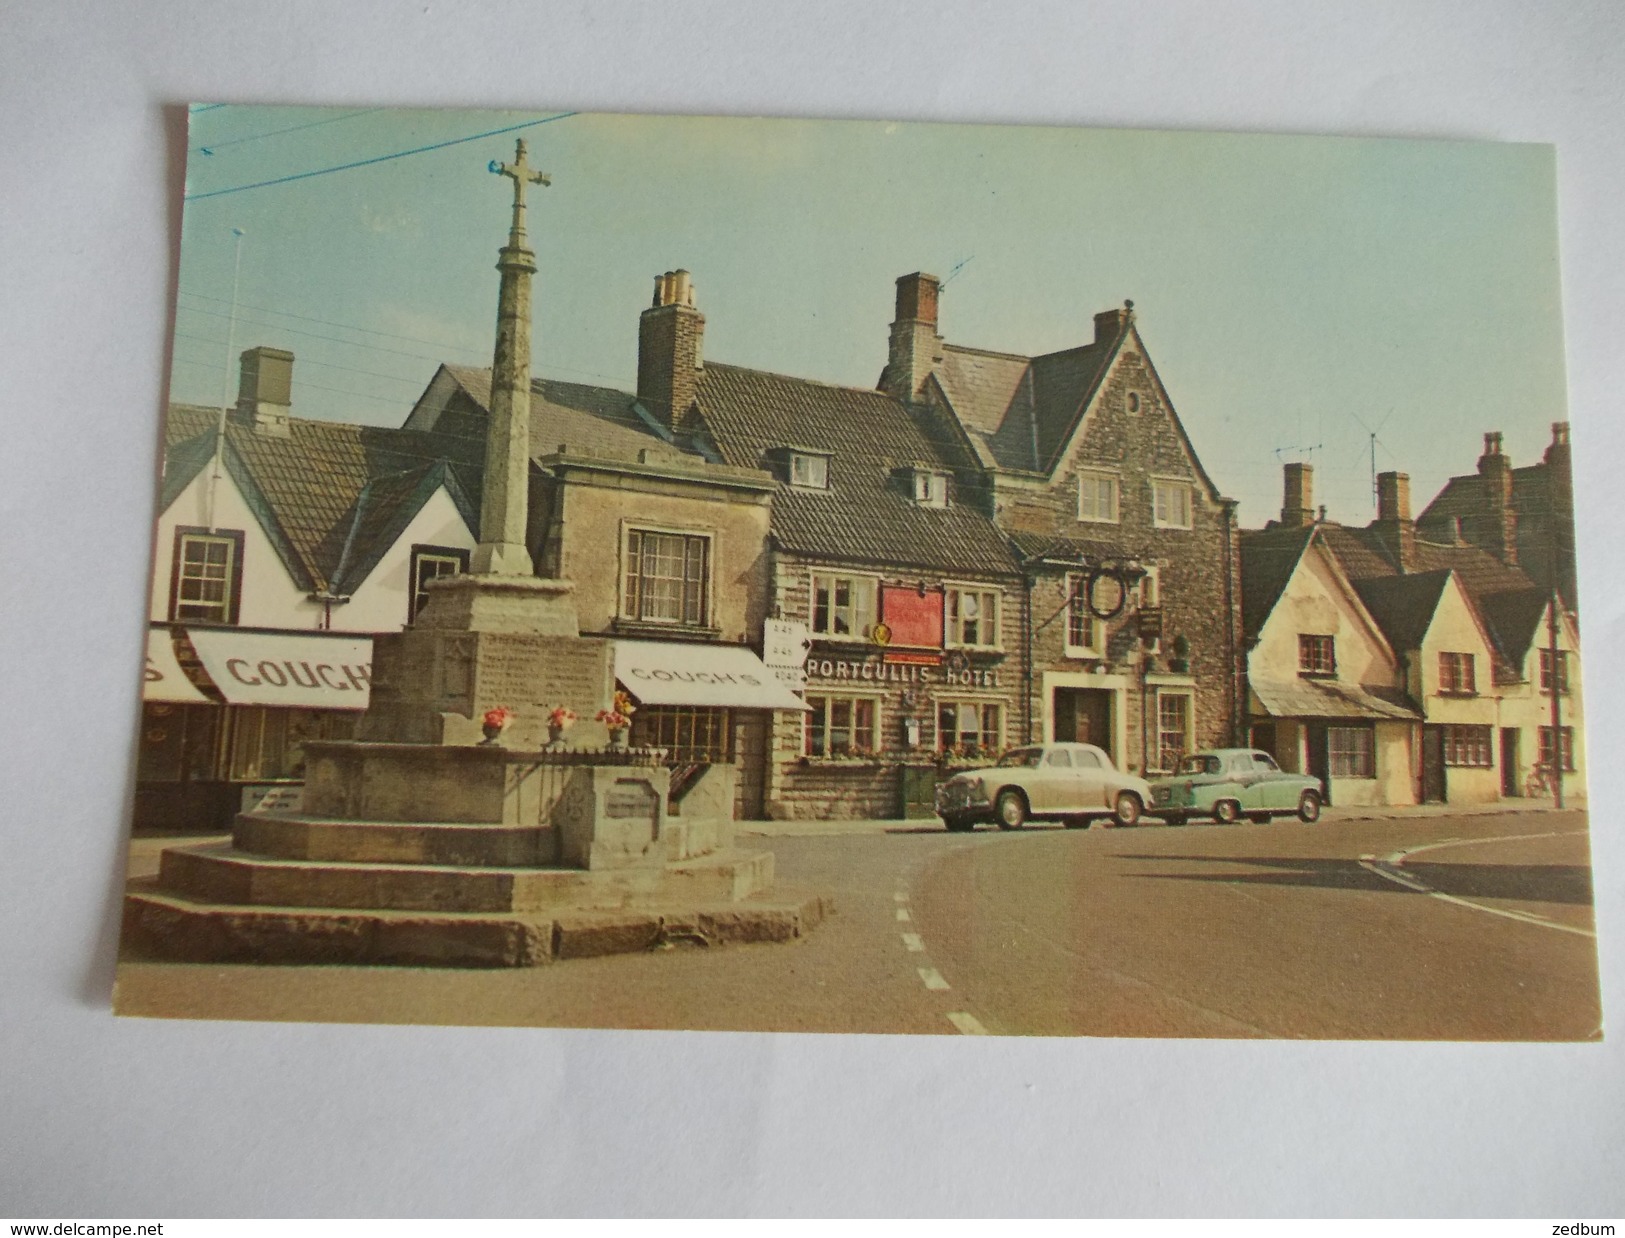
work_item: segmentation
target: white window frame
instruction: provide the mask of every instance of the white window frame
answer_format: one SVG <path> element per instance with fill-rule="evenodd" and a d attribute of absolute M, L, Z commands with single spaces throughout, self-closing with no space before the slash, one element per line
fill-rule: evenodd
<path fill-rule="evenodd" d="M 1088 470 L 1082 470 L 1077 475 L 1077 519 L 1081 522 L 1116 524 L 1120 522 L 1121 500 L 1121 480 L 1117 474 Z M 1100 514 L 1099 493 L 1095 494 L 1096 502 L 1086 506 L 1085 500 L 1087 483 L 1106 483 L 1109 487 L 1109 514 Z"/>
<path fill-rule="evenodd" d="M 626 522 L 621 529 L 621 551 L 617 589 L 619 615 L 627 622 L 690 630 L 710 627 L 715 606 L 715 571 L 717 538 L 714 530 L 665 526 Z M 700 581 L 701 594 L 698 621 L 686 618 L 687 604 L 686 592 L 680 604 L 683 615 L 675 619 L 647 617 L 634 611 L 628 583 L 632 564 L 632 541 L 634 536 L 672 537 L 703 542 L 705 560 Z M 645 579 L 639 567 L 639 610 L 644 609 Z"/>
<path fill-rule="evenodd" d="M 1066 576 L 1067 606 L 1064 634 L 1066 656 L 1072 658 L 1101 658 L 1105 649 L 1106 624 L 1089 612 L 1086 591 L 1088 573 L 1074 573 Z M 1090 643 L 1080 645 L 1075 643 L 1073 637 L 1074 620 L 1081 618 Z"/>
<path fill-rule="evenodd" d="M 1344 727 L 1330 726 L 1327 730 L 1327 762 L 1329 778 L 1372 779 L 1376 777 L 1376 749 L 1374 728 L 1367 726 Z M 1335 746 L 1333 736 L 1342 733 L 1359 734 L 1365 737 L 1363 741 L 1339 752 Z M 1337 766 L 1351 756 L 1369 762 L 1369 772 L 1340 772 Z"/>
<path fill-rule="evenodd" d="M 426 545 L 413 547 L 409 564 L 411 573 L 408 601 L 408 623 L 414 623 L 428 600 L 424 588 L 426 581 L 468 572 L 468 552 L 449 547 L 434 548 Z M 451 571 L 437 571 L 431 576 L 424 578 L 423 569 L 426 564 L 450 565 Z"/>
<path fill-rule="evenodd" d="M 824 490 L 829 489 L 829 472 L 830 456 L 818 453 L 790 451 L 789 478 L 791 485 L 798 488 Z"/>
<path fill-rule="evenodd" d="M 821 686 L 818 690 L 808 692 L 805 699 L 810 708 L 802 730 L 802 755 L 815 759 L 823 759 L 876 754 L 885 751 L 884 734 L 885 697 L 878 694 L 822 690 Z M 830 752 L 831 720 L 833 708 L 837 703 L 851 704 L 855 710 L 857 703 L 866 703 L 872 708 L 873 718 L 871 728 L 872 748 L 853 751 L 857 733 L 855 722 L 849 721 L 847 729 L 850 737 L 847 752 Z M 814 719 L 821 720 L 825 751 L 816 753 L 813 749 Z"/>
<path fill-rule="evenodd" d="M 1173 772 L 1184 757 L 1190 755 L 1194 749 L 1195 723 L 1195 695 L 1193 691 L 1182 689 L 1158 688 L 1156 695 L 1156 744 L 1152 753 L 1153 771 Z M 1162 708 L 1164 700 L 1179 699 L 1184 701 L 1184 725 L 1178 759 L 1170 765 L 1162 760 L 1168 748 L 1163 743 L 1165 734 L 1172 734 L 1164 729 Z"/>
<path fill-rule="evenodd" d="M 1190 530 L 1194 526 L 1195 494 L 1194 488 L 1188 481 L 1152 478 L 1150 483 L 1154 528 Z M 1183 512 L 1171 512 L 1163 514 L 1163 499 L 1165 495 L 1171 498 L 1176 494 L 1183 494 Z M 1179 518 L 1182 514 L 1183 522 Z"/>
<path fill-rule="evenodd" d="M 879 581 L 878 576 L 840 571 L 813 570 L 809 573 L 810 589 L 807 621 L 812 635 L 820 639 L 865 643 L 869 642 L 874 624 L 878 621 Z M 850 631 L 844 633 L 834 630 L 837 611 L 835 600 L 836 585 L 844 580 L 851 586 L 854 599 L 848 608 L 851 613 Z M 825 627 L 818 626 L 820 580 L 829 582 L 828 620 Z"/>
<path fill-rule="evenodd" d="M 232 529 L 216 533 L 184 530 L 177 535 L 174 548 L 174 581 L 170 606 L 171 621 L 231 625 L 239 611 L 243 565 L 238 561 L 244 547 L 242 534 Z M 206 570 L 194 573 L 188 573 L 187 549 L 192 543 L 205 548 L 218 546 L 226 548 L 222 575 L 215 575 L 206 559 L 195 565 Z M 188 598 L 184 597 L 189 582 L 194 582 L 202 589 L 213 583 L 220 583 L 221 597 L 217 603 L 200 597 Z M 195 611 L 206 610 L 219 614 L 185 614 L 188 608 Z"/>
<path fill-rule="evenodd" d="M 946 582 L 945 587 L 944 614 L 945 648 L 991 651 L 1002 650 L 1003 590 L 997 586 L 983 584 Z M 966 641 L 963 636 L 967 619 L 964 613 L 964 597 L 975 597 L 977 614 L 968 620 L 982 625 L 981 609 L 990 597 L 994 608 L 992 640 L 984 640 Z"/>
<path fill-rule="evenodd" d="M 946 474 L 927 470 L 915 470 L 913 474 L 913 484 L 914 500 L 918 506 L 930 508 L 946 508 L 948 504 L 948 479 Z"/>
<path fill-rule="evenodd" d="M 933 719 L 936 726 L 935 751 L 941 753 L 960 745 L 960 734 L 957 719 L 961 711 L 967 707 L 976 708 L 979 718 L 977 747 L 984 752 L 1002 752 L 1006 749 L 1009 719 L 1008 702 L 1001 698 L 991 698 L 983 696 L 941 696 L 933 702 Z M 941 723 L 942 710 L 951 706 L 957 713 L 953 744 L 945 744 Z M 981 741 L 987 734 L 985 711 L 989 706 L 997 710 L 997 724 L 994 734 L 995 743 L 988 745 Z"/>
<path fill-rule="evenodd" d="M 1441 696 L 1469 697 L 1478 695 L 1476 667 L 1476 657 L 1473 653 L 1456 651 L 1440 651 L 1438 655 L 1438 691 Z"/>

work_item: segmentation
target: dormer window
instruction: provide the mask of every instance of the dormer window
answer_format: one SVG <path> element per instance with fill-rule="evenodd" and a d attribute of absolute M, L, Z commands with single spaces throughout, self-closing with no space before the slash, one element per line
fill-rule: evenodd
<path fill-rule="evenodd" d="M 830 458 L 826 455 L 792 451 L 789 456 L 790 462 L 789 476 L 791 485 L 798 487 L 812 489 L 829 489 L 828 467 Z"/>
<path fill-rule="evenodd" d="M 945 508 L 948 504 L 948 480 L 945 474 L 916 469 L 913 473 L 913 494 L 917 506 L 933 508 Z"/>

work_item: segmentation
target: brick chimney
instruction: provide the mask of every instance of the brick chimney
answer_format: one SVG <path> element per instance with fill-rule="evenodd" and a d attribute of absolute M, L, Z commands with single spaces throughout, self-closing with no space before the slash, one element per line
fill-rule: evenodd
<path fill-rule="evenodd" d="M 1403 573 L 1410 573 L 1416 569 L 1417 563 L 1415 524 L 1411 516 L 1408 474 L 1396 472 L 1385 472 L 1378 475 L 1378 517 L 1372 526 L 1389 550 Z"/>
<path fill-rule="evenodd" d="M 891 326 L 888 361 L 881 382 L 881 389 L 898 400 L 909 402 L 916 400 L 926 380 L 943 358 L 943 340 L 937 332 L 940 282 L 936 276 L 917 272 L 897 278 L 895 319 Z"/>
<path fill-rule="evenodd" d="M 1315 517 L 1312 504 L 1313 468 L 1309 463 L 1294 462 L 1284 464 L 1284 494 L 1281 522 L 1284 526 L 1303 527 L 1314 523 Z"/>
<path fill-rule="evenodd" d="M 688 270 L 676 270 L 656 277 L 652 304 L 640 317 L 637 396 L 647 410 L 669 428 L 682 416 L 696 398 L 699 374 L 703 366 L 702 351 L 705 318 L 695 307 L 694 288 Z"/>
<path fill-rule="evenodd" d="M 1101 346 L 1109 344 L 1134 321 L 1133 300 L 1125 300 L 1123 307 L 1101 312 L 1094 315 L 1094 345 Z"/>
<path fill-rule="evenodd" d="M 1512 499 L 1512 473 L 1510 461 L 1503 450 L 1503 435 L 1499 432 L 1487 432 L 1484 436 L 1484 451 L 1477 463 L 1483 493 L 1482 544 L 1505 563 L 1516 566 L 1518 560 L 1516 533 L 1517 516 Z"/>
<path fill-rule="evenodd" d="M 291 381 L 294 353 L 265 346 L 245 350 L 240 357 L 240 388 L 236 407 L 239 416 L 250 424 L 256 432 L 273 437 L 288 437 L 291 412 Z"/>

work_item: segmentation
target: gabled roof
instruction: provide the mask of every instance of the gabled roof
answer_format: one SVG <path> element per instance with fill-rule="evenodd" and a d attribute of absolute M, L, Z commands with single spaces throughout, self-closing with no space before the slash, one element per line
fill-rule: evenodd
<path fill-rule="evenodd" d="M 979 440 L 997 467 L 1021 471 L 1045 472 L 1069 439 L 1089 397 L 1102 378 L 1125 333 L 1121 332 L 1112 340 L 1033 357 L 944 344 L 942 366 L 935 372 L 940 388 L 968 434 Z"/>
<path fill-rule="evenodd" d="M 1243 628 L 1245 638 L 1250 641 L 1257 637 L 1296 569 L 1315 531 L 1315 526 L 1289 527 L 1284 526 L 1261 530 L 1242 530 L 1240 535 L 1241 581 Z"/>
<path fill-rule="evenodd" d="M 971 576 L 1015 574 L 1010 545 L 988 517 L 955 499 L 947 508 L 921 508 L 899 482 L 894 470 L 913 466 L 960 474 L 975 466 L 947 428 L 917 417 L 903 404 L 878 391 L 837 386 L 707 361 L 699 377 L 697 404 L 700 425 L 726 464 L 744 468 L 763 468 L 776 450 L 792 446 L 830 454 L 828 490 L 814 490 L 782 484 L 773 500 L 771 527 L 776 544 L 787 551 L 832 561 L 910 566 L 963 573 L 972 564 Z"/>
<path fill-rule="evenodd" d="M 1397 652 L 1419 649 L 1431 623 L 1452 572 L 1447 569 L 1417 574 L 1358 579 L 1352 583 L 1361 600 L 1383 631 L 1393 649 Z"/>
<path fill-rule="evenodd" d="M 285 437 L 258 432 L 241 417 L 227 417 L 224 462 L 227 471 L 298 586 L 306 591 L 341 591 L 365 578 L 354 571 L 362 563 L 371 569 L 391 543 L 376 541 L 396 524 L 395 537 L 440 484 L 447 484 L 472 530 L 478 501 L 476 468 L 450 462 L 472 456 L 468 444 L 451 435 L 292 418 Z M 166 509 L 213 460 L 219 410 L 189 405 L 171 405 L 165 424 L 167 446 L 161 504 Z M 416 477 L 404 506 L 399 503 L 386 519 L 378 505 L 362 503 L 370 484 L 377 479 L 409 475 Z M 436 483 L 423 488 L 432 472 Z"/>
<path fill-rule="evenodd" d="M 1549 601 L 1549 595 L 1540 591 L 1524 590 L 1519 592 L 1491 594 L 1478 599 L 1478 606 L 1490 635 L 1510 670 L 1521 671 L 1530 648 L 1538 637 Z"/>

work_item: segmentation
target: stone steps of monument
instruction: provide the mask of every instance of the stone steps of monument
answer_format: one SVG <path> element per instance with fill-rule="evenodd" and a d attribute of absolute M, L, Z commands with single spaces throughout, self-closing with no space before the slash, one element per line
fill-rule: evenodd
<path fill-rule="evenodd" d="M 549 915 L 446 913 L 218 904 L 158 889 L 150 882 L 133 882 L 124 904 L 123 948 L 134 955 L 193 962 L 275 964 L 476 967 L 531 967 L 551 961 L 641 951 L 664 946 L 790 940 L 809 932 L 832 910 L 826 898 L 782 891 L 773 897 L 722 904 L 660 905 L 644 909 L 566 910 Z"/>
<path fill-rule="evenodd" d="M 252 854 L 225 845 L 167 848 L 161 857 L 158 884 L 165 891 L 219 904 L 473 913 L 542 912 L 566 908 L 618 908 L 672 901 L 734 902 L 769 889 L 774 861 L 770 852 L 725 851 L 677 864 L 596 870 L 515 866 L 471 868 L 431 865 L 281 859 Z"/>
<path fill-rule="evenodd" d="M 335 862 L 506 868 L 554 863 L 558 855 L 558 834 L 552 826 L 519 826 L 492 824 L 361 821 L 293 814 L 241 814 L 234 823 L 233 840 L 236 850 L 271 858 Z"/>

